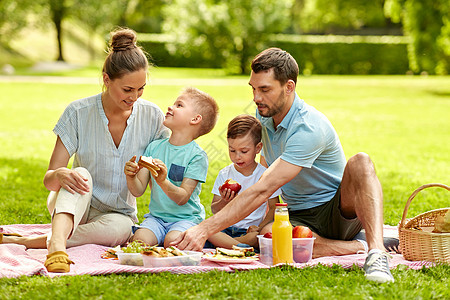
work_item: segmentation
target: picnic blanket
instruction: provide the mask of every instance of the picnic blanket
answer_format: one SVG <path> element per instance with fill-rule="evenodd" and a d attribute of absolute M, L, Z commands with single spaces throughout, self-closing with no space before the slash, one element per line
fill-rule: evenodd
<path fill-rule="evenodd" d="M 109 247 L 93 244 L 88 244 L 67 249 L 68 256 L 75 262 L 69 273 L 49 273 L 44 266 L 45 259 L 48 253 L 46 249 L 26 249 L 25 246 L 13 244 L 0 244 L 0 277 L 13 277 L 39 275 L 51 277 L 71 275 L 100 275 L 118 273 L 153 273 L 168 272 L 176 274 L 189 274 L 205 272 L 216 270 L 228 272 L 243 271 L 264 268 L 274 268 L 278 266 L 268 266 L 258 261 L 245 264 L 228 264 L 213 262 L 205 259 L 197 266 L 187 266 L 156 268 L 148 268 L 136 266 L 121 265 L 118 260 L 102 259 L 101 256 Z M 309 263 L 293 264 L 298 268 L 313 266 L 320 264 L 328 266 L 339 265 L 345 268 L 350 268 L 355 265 L 362 267 L 365 261 L 366 254 L 356 254 L 341 256 L 330 256 L 313 259 Z M 17 224 L 0 226 L 0 232 L 11 233 L 18 233 L 24 236 L 40 235 L 49 233 L 51 229 L 51 224 Z M 395 268 L 400 265 L 404 265 L 408 268 L 417 269 L 433 266 L 433 262 L 419 261 L 406 261 L 401 254 L 392 254 L 390 269 Z M 384 225 L 384 236 L 394 237 L 398 234 L 397 227 Z"/>

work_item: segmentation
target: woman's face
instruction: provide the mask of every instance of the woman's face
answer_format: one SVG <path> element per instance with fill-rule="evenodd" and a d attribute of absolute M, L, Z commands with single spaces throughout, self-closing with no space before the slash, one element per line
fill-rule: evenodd
<path fill-rule="evenodd" d="M 134 72 L 127 73 L 121 77 L 111 80 L 107 74 L 103 75 L 104 84 L 106 88 L 105 95 L 109 105 L 125 111 L 131 110 L 136 100 L 142 96 L 146 82 L 147 74 L 147 70 L 142 69 Z"/>

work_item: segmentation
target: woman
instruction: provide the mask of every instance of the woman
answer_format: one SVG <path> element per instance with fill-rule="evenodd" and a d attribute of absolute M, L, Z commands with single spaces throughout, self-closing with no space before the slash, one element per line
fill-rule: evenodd
<path fill-rule="evenodd" d="M 69 272 L 72 262 L 65 251 L 67 247 L 91 243 L 113 246 L 125 243 L 131 235 L 132 226 L 136 220 L 136 200 L 128 191 L 125 176 L 122 170 L 127 160 L 134 155 L 140 156 L 152 140 L 168 137 L 168 129 L 162 125 L 164 118 L 162 111 L 154 104 L 140 99 L 146 84 L 148 61 L 142 49 L 136 45 L 136 33 L 129 29 L 120 29 L 112 33 L 109 52 L 103 67 L 103 75 L 104 91 L 100 94 L 72 102 L 63 113 L 54 129 L 57 139 L 44 180 L 45 187 L 51 191 L 46 204 L 52 217 L 52 235 L 32 238 L 2 235 L 3 243 L 18 243 L 30 248 L 48 248 L 48 253 L 45 265 L 49 272 Z M 68 169 L 67 164 L 74 154 L 73 169 Z"/>

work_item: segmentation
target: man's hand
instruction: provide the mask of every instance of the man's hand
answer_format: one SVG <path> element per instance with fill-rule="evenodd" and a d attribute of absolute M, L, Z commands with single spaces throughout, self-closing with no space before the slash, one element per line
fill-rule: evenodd
<path fill-rule="evenodd" d="M 205 243 L 208 237 L 206 233 L 203 229 L 201 225 L 196 225 L 181 233 L 175 240 L 170 243 L 171 246 L 175 246 L 181 250 L 202 251 Z"/>

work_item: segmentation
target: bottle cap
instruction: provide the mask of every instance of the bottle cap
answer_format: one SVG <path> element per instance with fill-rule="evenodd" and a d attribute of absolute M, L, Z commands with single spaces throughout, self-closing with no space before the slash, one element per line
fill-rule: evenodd
<path fill-rule="evenodd" d="M 289 205 L 286 203 L 276 203 L 276 207 L 277 206 L 285 207 Z"/>

